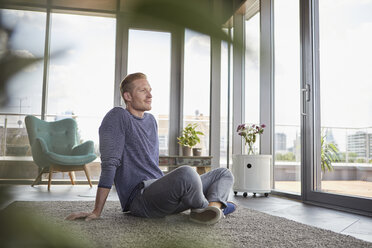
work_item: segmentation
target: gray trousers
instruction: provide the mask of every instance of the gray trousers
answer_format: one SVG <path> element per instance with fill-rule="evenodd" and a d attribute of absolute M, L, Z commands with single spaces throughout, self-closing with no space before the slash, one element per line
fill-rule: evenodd
<path fill-rule="evenodd" d="M 145 181 L 145 187 L 134 199 L 129 207 L 130 213 L 137 216 L 155 218 L 164 217 L 168 215 L 182 212 L 188 209 L 206 208 L 210 202 L 220 202 L 225 206 L 234 182 L 232 173 L 227 168 L 219 168 L 211 171 L 200 176 L 194 169 L 188 166 L 182 166 L 154 181 Z"/>

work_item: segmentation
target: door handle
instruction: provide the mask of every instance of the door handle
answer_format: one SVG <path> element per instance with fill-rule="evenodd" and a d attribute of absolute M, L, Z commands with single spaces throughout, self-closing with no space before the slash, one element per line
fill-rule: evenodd
<path fill-rule="evenodd" d="M 306 109 L 306 102 L 310 102 L 310 85 L 308 84 L 306 84 L 304 89 L 303 87 L 301 90 L 302 106 L 302 107 L 301 115 L 307 116 Z"/>

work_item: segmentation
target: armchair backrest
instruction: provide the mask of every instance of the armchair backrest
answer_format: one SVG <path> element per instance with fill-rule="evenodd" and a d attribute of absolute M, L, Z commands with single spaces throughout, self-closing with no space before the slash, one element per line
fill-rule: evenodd
<path fill-rule="evenodd" d="M 43 138 L 49 150 L 50 151 L 58 154 L 65 155 L 70 155 L 73 147 L 77 144 L 77 125 L 75 120 L 70 118 L 52 122 L 43 121 L 33 116 L 29 115 L 25 117 L 25 122 L 28 134 L 29 141 L 32 149 L 33 144 L 37 138 Z"/>

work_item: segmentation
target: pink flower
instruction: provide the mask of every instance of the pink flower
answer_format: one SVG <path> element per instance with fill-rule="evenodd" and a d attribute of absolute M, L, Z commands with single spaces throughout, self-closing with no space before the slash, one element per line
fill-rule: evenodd
<path fill-rule="evenodd" d="M 245 128 L 245 124 L 240 124 L 239 126 L 238 124 L 237 131 L 238 132 L 243 129 Z"/>
<path fill-rule="evenodd" d="M 267 127 L 263 124 L 251 124 L 247 125 L 243 124 L 239 124 L 237 128 L 238 135 L 244 138 L 245 143 L 248 144 L 253 144 L 256 140 L 256 136 L 257 134 L 260 135 L 264 132 L 264 127 Z"/>

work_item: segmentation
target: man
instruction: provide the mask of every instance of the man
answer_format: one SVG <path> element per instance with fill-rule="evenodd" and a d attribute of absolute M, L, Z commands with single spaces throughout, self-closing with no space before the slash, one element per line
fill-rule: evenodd
<path fill-rule="evenodd" d="M 159 155 L 157 128 L 157 124 L 154 117 L 150 114 L 144 112 L 151 110 L 152 97 L 151 88 L 144 73 L 135 73 L 127 75 L 120 85 L 121 94 L 126 104 L 126 109 L 116 107 L 107 113 L 103 120 L 99 130 L 100 141 L 101 165 L 102 169 L 97 191 L 94 210 L 89 213 L 80 212 L 69 215 L 66 219 L 72 220 L 82 218 L 89 220 L 99 218 L 112 185 L 114 182 L 123 211 L 137 216 L 155 218 L 185 211 L 191 208 L 190 221 L 206 224 L 214 224 L 225 214 L 233 212 L 237 206 L 231 202 L 227 202 L 228 196 L 233 184 L 233 177 L 230 171 L 224 168 L 217 169 L 199 176 L 194 169 L 188 166 L 182 166 L 164 176 L 158 165 Z"/>

